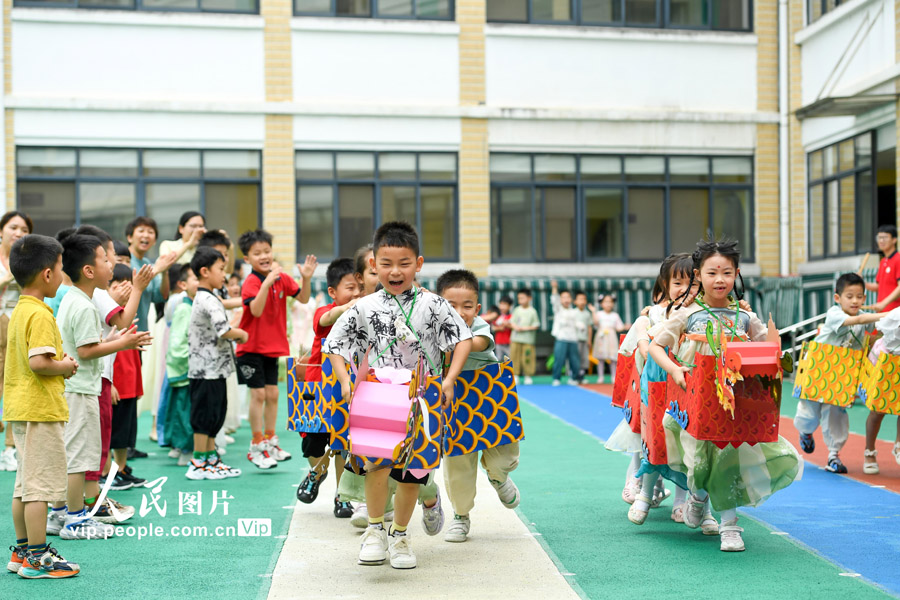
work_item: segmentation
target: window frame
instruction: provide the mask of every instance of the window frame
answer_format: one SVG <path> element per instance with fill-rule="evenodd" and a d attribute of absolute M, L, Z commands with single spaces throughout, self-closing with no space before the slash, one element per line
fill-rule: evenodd
<path fill-rule="evenodd" d="M 877 206 L 877 170 L 875 164 L 877 149 L 877 131 L 873 129 L 855 134 L 806 153 L 807 194 L 806 199 L 807 252 L 808 260 L 822 260 L 860 255 L 860 243 L 863 233 L 862 224 L 859 218 L 860 184 L 862 175 L 869 170 L 871 196 L 867 200 Z M 840 180 L 853 175 L 854 199 L 856 203 L 854 207 L 854 242 L 852 251 L 832 254 L 828 252 L 829 240 L 828 218 L 829 214 L 829 183 L 837 182 L 838 205 L 837 212 L 840 224 L 840 201 L 841 191 Z M 822 185 L 823 253 L 815 256 L 812 251 L 812 239 L 813 213 L 811 204 L 813 187 Z M 824 175 L 815 179 L 811 179 L 813 154 L 826 151 L 831 148 L 836 148 L 837 158 L 836 170 L 832 175 Z M 839 145 L 849 141 L 854 142 L 854 165 L 852 169 L 839 170 L 840 162 Z M 872 154 L 868 165 L 861 165 L 856 150 L 855 139 L 869 135 Z M 872 233 L 877 229 L 877 211 L 873 211 L 873 218 L 870 224 Z"/>
<path fill-rule="evenodd" d="M 95 5 L 81 6 L 80 0 L 43 2 L 31 0 L 14 0 L 14 7 L 39 8 L 64 8 L 71 9 L 143 12 L 184 13 L 195 14 L 200 13 L 221 14 L 260 15 L 260 0 L 254 0 L 254 8 L 248 11 L 244 10 L 208 9 L 202 8 L 202 0 L 198 0 L 199 4 L 198 8 L 166 7 L 143 7 L 143 0 L 134 0 L 134 6 L 99 6 Z"/>
<path fill-rule="evenodd" d="M 536 215 L 535 209 L 539 190 L 543 187 L 575 188 L 575 198 L 576 253 L 573 260 L 558 260 L 548 261 L 537 256 L 537 248 L 546 249 L 546 239 L 535 240 L 536 225 L 532 224 L 532 249 L 530 259 L 502 258 L 494 254 L 493 244 L 491 248 L 491 262 L 499 264 L 521 263 L 527 261 L 551 264 L 602 263 L 616 263 L 621 264 L 653 262 L 646 260 L 633 260 L 627 256 L 630 236 L 628 219 L 630 189 L 662 189 L 664 205 L 664 255 L 659 260 L 674 251 L 671 247 L 671 191 L 679 189 L 693 190 L 700 189 L 708 191 L 707 213 L 711 227 L 714 222 L 715 192 L 719 190 L 736 190 L 749 192 L 749 231 L 753 234 L 756 224 L 756 192 L 755 179 L 756 167 L 754 155 L 677 154 L 669 155 L 647 154 L 595 154 L 534 152 L 536 153 L 495 152 L 491 155 L 526 155 L 530 158 L 531 181 L 495 181 L 492 177 L 490 184 L 492 201 L 494 190 L 508 188 L 531 189 L 532 215 Z M 587 213 L 586 192 L 592 189 L 610 189 L 622 191 L 622 258 L 588 256 L 587 241 Z M 535 157 L 539 155 L 574 156 L 576 172 L 574 180 L 561 182 L 539 180 L 535 178 Z M 626 180 L 625 159 L 634 157 L 664 158 L 664 171 L 661 180 L 641 182 Z M 713 178 L 713 160 L 723 158 L 750 159 L 749 183 L 716 183 Z M 670 163 L 671 158 L 686 158 L 703 159 L 707 161 L 707 182 L 671 182 Z M 582 161 L 586 158 L 619 158 L 619 181 L 594 181 L 582 179 Z M 751 263 L 756 260 L 756 240 L 752 234 L 749 240 L 739 240 L 744 260 Z M 502 227 L 495 227 L 493 204 L 491 204 L 491 235 L 503 236 Z"/>
<path fill-rule="evenodd" d="M 302 153 L 330 154 L 332 178 L 302 178 L 297 175 L 295 162 L 295 199 L 294 206 L 298 216 L 295 227 L 296 251 L 299 260 L 301 255 L 300 206 L 300 186 L 330 186 L 332 190 L 332 253 L 327 256 L 319 256 L 319 260 L 333 260 L 340 256 L 340 213 L 339 192 L 340 186 L 366 186 L 372 188 L 372 213 L 375 229 L 383 223 L 383 212 L 381 204 L 381 191 L 383 187 L 415 187 L 416 207 L 416 223 L 413 224 L 420 236 L 420 252 L 425 252 L 422 237 L 422 188 L 452 188 L 452 219 L 455 224 L 453 246 L 453 256 L 427 257 L 432 262 L 458 262 L 460 254 L 459 201 L 459 156 L 457 152 L 401 150 L 330 150 L 296 149 L 294 153 L 295 158 Z M 415 158 L 415 179 L 392 178 L 388 179 L 380 179 L 380 158 L 381 154 L 413 154 Z M 337 175 L 337 154 L 373 155 L 374 162 L 372 178 L 342 178 Z M 438 179 L 421 179 L 421 156 L 452 154 L 455 158 L 455 176 L 454 180 Z"/>
<path fill-rule="evenodd" d="M 748 20 L 749 26 L 745 28 L 714 27 L 712 21 L 712 8 L 714 0 L 704 0 L 710 21 L 708 26 L 684 26 L 671 24 L 671 0 L 656 0 L 656 23 L 651 25 L 628 23 L 626 11 L 626 0 L 613 0 L 619 3 L 621 18 L 617 21 L 602 22 L 588 21 L 583 18 L 583 0 L 569 0 L 572 18 L 565 21 L 540 20 L 534 19 L 533 0 L 526 0 L 526 20 L 511 20 L 487 19 L 487 23 L 529 24 L 590 27 L 611 27 L 629 29 L 663 29 L 674 30 L 749 33 L 754 33 L 755 0 L 748 0 Z"/>
<path fill-rule="evenodd" d="M 375 19 L 392 20 L 415 21 L 435 21 L 454 22 L 456 19 L 456 0 L 448 0 L 448 5 L 449 13 L 447 17 L 422 17 L 418 16 L 418 1 L 412 0 L 414 14 L 409 16 L 403 15 L 380 15 L 378 12 L 378 0 L 370 0 L 370 10 L 368 15 L 361 15 L 337 14 L 336 9 L 337 0 L 330 0 L 330 7 L 327 12 L 301 11 L 297 9 L 296 0 L 291 0 L 292 6 L 292 14 L 296 17 L 323 17 L 357 19 Z M 258 6 L 259 0 L 256 0 Z"/>
<path fill-rule="evenodd" d="M 199 212 L 206 216 L 206 184 L 258 184 L 257 203 L 258 222 L 263 223 L 263 210 L 262 191 L 263 169 L 262 153 L 258 150 L 238 150 L 255 152 L 259 157 L 259 177 L 205 177 L 204 161 L 206 151 L 227 151 L 236 149 L 204 148 L 151 148 L 92 146 L 41 146 L 16 146 L 16 182 L 32 183 L 72 183 L 74 187 L 75 209 L 75 227 L 82 225 L 81 216 L 82 210 L 80 193 L 81 183 L 129 183 L 135 185 L 135 216 L 147 216 L 146 185 L 159 183 L 176 184 L 197 184 L 200 188 L 200 199 Z M 74 150 L 76 159 L 74 175 L 19 175 L 18 170 L 18 156 L 20 150 L 40 150 L 42 149 L 59 149 Z M 185 177 L 145 176 L 143 172 L 143 152 L 148 151 L 185 151 L 197 151 L 200 155 L 199 177 Z M 98 150 L 121 151 L 137 151 L 137 176 L 109 176 L 81 175 L 81 152 Z M 19 210 L 19 197 L 17 189 L 16 198 L 16 205 Z M 165 239 L 161 233 L 158 241 Z"/>
<path fill-rule="evenodd" d="M 811 25 L 819 20 L 829 13 L 846 3 L 844 0 L 834 0 L 834 7 L 829 10 L 828 7 L 828 0 L 806 0 L 805 6 L 806 10 L 806 25 Z M 815 19 L 812 18 L 813 16 L 812 6 L 817 3 L 819 4 L 821 11 L 819 17 Z"/>

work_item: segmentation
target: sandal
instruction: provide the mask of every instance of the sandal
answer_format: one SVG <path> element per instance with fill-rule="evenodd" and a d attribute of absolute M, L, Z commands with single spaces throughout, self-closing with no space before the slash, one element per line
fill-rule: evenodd
<path fill-rule="evenodd" d="M 683 517 L 684 511 L 684 504 L 678 504 L 673 507 L 670 517 L 674 522 L 679 523 L 683 523 L 684 521 Z"/>
<path fill-rule="evenodd" d="M 711 512 L 706 512 L 703 516 L 700 525 L 701 530 L 703 535 L 712 536 L 719 535 L 720 531 L 719 524 L 713 516 Z"/>
<path fill-rule="evenodd" d="M 863 469 L 864 474 L 868 474 L 872 475 L 879 474 L 880 470 L 878 465 L 876 461 L 871 462 L 865 461 L 864 460 Z M 870 450 L 866 449 L 864 453 L 864 458 L 869 458 L 876 459 L 878 452 L 877 450 Z"/>
<path fill-rule="evenodd" d="M 637 508 L 637 502 L 634 502 L 628 512 L 628 520 L 637 525 L 642 525 L 645 521 L 648 515 L 649 510 L 641 510 Z M 641 493 L 636 500 L 642 500 L 649 504 L 651 499 Z"/>
<path fill-rule="evenodd" d="M 650 508 L 655 508 L 659 507 L 661 503 L 671 495 L 670 490 L 666 489 L 661 479 L 659 479 L 654 487 L 653 497 L 650 503 Z"/>

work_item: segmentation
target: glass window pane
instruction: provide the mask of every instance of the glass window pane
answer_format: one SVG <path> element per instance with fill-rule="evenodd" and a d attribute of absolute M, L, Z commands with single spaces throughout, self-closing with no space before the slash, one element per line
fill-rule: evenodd
<path fill-rule="evenodd" d="M 716 183 L 752 183 L 753 164 L 752 158 L 746 157 L 729 157 L 725 158 L 712 158 L 713 170 L 713 181 Z"/>
<path fill-rule="evenodd" d="M 496 259 L 511 260 L 509 259 L 533 260 L 532 247 L 532 222 L 533 218 L 532 193 L 531 188 L 495 188 L 492 193 L 492 214 L 494 253 Z"/>
<path fill-rule="evenodd" d="M 199 0 L 142 0 L 142 6 L 146 9 L 197 9 L 199 5 Z"/>
<path fill-rule="evenodd" d="M 343 185 L 338 188 L 339 216 L 339 256 L 353 256 L 357 249 L 372 241 L 374 229 L 373 199 L 374 191 L 372 186 Z"/>
<path fill-rule="evenodd" d="M 582 0 L 581 7 L 581 21 L 585 23 L 608 23 L 619 22 L 622 20 L 620 0 Z"/>
<path fill-rule="evenodd" d="M 575 190 L 571 188 L 545 188 L 541 190 L 543 197 L 543 209 L 544 259 L 550 261 L 559 260 L 570 261 L 575 259 L 576 253 L 575 206 Z"/>
<path fill-rule="evenodd" d="M 421 211 L 421 225 L 422 249 L 423 255 L 437 259 L 443 259 L 456 260 L 456 251 L 457 227 L 454 206 L 454 187 L 440 187 L 424 186 L 420 189 Z"/>
<path fill-rule="evenodd" d="M 511 181 L 518 182 L 531 181 L 531 159 L 530 155 L 524 154 L 490 154 L 490 172 L 492 181 Z"/>
<path fill-rule="evenodd" d="M 580 174 L 582 181 L 612 181 L 617 182 L 622 180 L 622 163 L 620 157 L 581 157 L 581 170 Z"/>
<path fill-rule="evenodd" d="M 856 181 L 857 189 L 855 197 L 859 199 L 857 203 L 857 215 L 858 231 L 856 252 L 861 253 L 873 251 L 875 232 L 875 218 L 874 214 L 875 200 L 872 185 L 872 172 L 867 170 L 856 175 Z"/>
<path fill-rule="evenodd" d="M 713 195 L 713 234 L 718 238 L 725 236 L 738 240 L 744 255 L 743 259 L 749 263 L 753 260 L 751 253 L 753 238 L 752 233 L 751 194 L 749 190 L 714 190 Z M 672 249 L 677 252 L 677 248 Z"/>
<path fill-rule="evenodd" d="M 623 202 L 624 198 L 623 190 L 619 188 L 606 189 L 600 188 L 588 188 L 584 190 L 586 226 L 586 256 L 592 258 L 622 258 L 624 254 Z"/>
<path fill-rule="evenodd" d="M 422 18 L 451 18 L 450 7 L 450 0 L 416 0 L 417 8 L 417 17 Z"/>
<path fill-rule="evenodd" d="M 80 175 L 86 177 L 92 176 L 103 177 L 136 177 L 138 173 L 138 154 L 136 150 L 92 150 L 80 150 Z"/>
<path fill-rule="evenodd" d="M 339 16 L 371 16 L 371 11 L 369 0 L 336 0 L 336 14 Z"/>
<path fill-rule="evenodd" d="M 828 214 L 827 228 L 827 254 L 832 255 L 839 254 L 839 180 L 834 180 L 827 183 L 827 195 L 826 202 Z"/>
<path fill-rule="evenodd" d="M 823 150 L 823 161 L 824 165 L 823 170 L 823 175 L 827 177 L 835 174 L 837 166 L 837 146 L 829 146 Z"/>
<path fill-rule="evenodd" d="M 409 186 L 383 186 L 381 189 L 381 198 L 382 222 L 395 221 L 395 220 L 404 221 L 416 226 L 417 222 L 416 207 L 416 191 L 415 187 Z"/>
<path fill-rule="evenodd" d="M 527 0 L 486 0 L 486 21 L 526 22 L 528 18 L 527 5 Z"/>
<path fill-rule="evenodd" d="M 334 175 L 333 162 L 333 155 L 329 152 L 297 152 L 295 157 L 296 177 L 299 179 L 333 179 Z"/>
<path fill-rule="evenodd" d="M 143 152 L 143 171 L 145 176 L 150 177 L 200 177 L 200 152 L 188 150 L 149 150 Z"/>
<path fill-rule="evenodd" d="M 227 11 L 253 13 L 258 12 L 256 0 L 201 0 L 202 9 L 210 11 Z"/>
<path fill-rule="evenodd" d="M 416 177 L 416 155 L 412 153 L 383 153 L 379 155 L 379 178 L 383 180 L 388 179 L 414 180 Z"/>
<path fill-rule="evenodd" d="M 259 178 L 261 168 L 260 164 L 261 158 L 260 153 L 255 151 L 204 151 L 203 160 L 204 178 Z"/>
<path fill-rule="evenodd" d="M 101 228 L 115 238 L 123 239 L 126 226 L 136 215 L 135 187 L 134 183 L 80 183 L 79 188 L 80 222 L 94 225 Z"/>
<path fill-rule="evenodd" d="M 822 178 L 824 173 L 823 166 L 823 154 L 822 150 L 811 153 L 809 156 L 809 179 L 812 181 L 817 180 Z"/>
<path fill-rule="evenodd" d="M 575 181 L 576 165 L 575 157 L 570 155 L 536 155 L 534 159 L 535 179 L 545 181 Z"/>
<path fill-rule="evenodd" d="M 812 23 L 819 19 L 822 15 L 822 0 L 808 0 L 808 22 Z"/>
<path fill-rule="evenodd" d="M 152 183 L 145 185 L 146 211 L 148 216 L 154 219 L 157 223 L 159 234 L 159 240 L 170 239 L 177 232 L 178 220 L 185 211 L 193 210 L 200 211 L 200 184 L 184 184 Z M 159 244 L 152 249 L 153 256 L 157 256 Z"/>
<path fill-rule="evenodd" d="M 653 26 L 658 25 L 657 10 L 657 0 L 625 0 L 625 18 L 626 24 L 633 25 L 649 25 Z"/>
<path fill-rule="evenodd" d="M 76 151 L 72 149 L 52 148 L 18 148 L 17 153 L 17 175 L 22 176 L 75 176 Z"/>
<path fill-rule="evenodd" d="M 856 200 L 855 196 L 856 188 L 855 176 L 851 175 L 845 177 L 840 180 L 840 206 L 839 210 L 840 218 L 840 242 L 839 247 L 841 253 L 854 253 L 856 245 Z"/>
<path fill-rule="evenodd" d="M 327 14 L 331 12 L 331 0 L 295 0 L 294 6 L 297 13 L 316 13 Z"/>
<path fill-rule="evenodd" d="M 674 157 L 669 159 L 669 165 L 670 181 L 674 183 L 685 182 L 691 183 L 698 182 L 709 182 L 709 160 L 704 157 Z"/>
<path fill-rule="evenodd" d="M 810 257 L 820 257 L 824 256 L 825 247 L 824 240 L 824 184 L 820 184 L 810 187 L 809 194 L 810 213 L 809 220 L 810 243 L 809 245 Z"/>
<path fill-rule="evenodd" d="M 872 138 L 871 134 L 864 134 L 854 138 L 857 166 L 868 166 L 871 164 L 872 146 Z"/>
<path fill-rule="evenodd" d="M 336 153 L 337 177 L 340 179 L 374 179 L 374 153 Z"/>
<path fill-rule="evenodd" d="M 704 239 L 709 228 L 709 192 L 705 189 L 671 189 L 670 194 L 670 252 L 674 253 L 685 252 L 692 252 L 699 240 Z"/>
<path fill-rule="evenodd" d="M 838 148 L 839 160 L 839 171 L 844 171 L 853 169 L 855 165 L 854 156 L 855 158 L 854 140 L 850 139 L 840 143 Z"/>
<path fill-rule="evenodd" d="M 75 183 L 39 182 L 21 182 L 17 182 L 18 210 L 26 213 L 34 221 L 35 233 L 54 237 L 59 230 L 74 226 L 76 209 L 75 202 Z M 125 232 L 116 232 L 120 235 Z"/>
<path fill-rule="evenodd" d="M 651 182 L 659 182 L 665 180 L 665 159 L 662 157 L 625 157 L 625 172 L 626 180 L 640 182 L 644 181 Z"/>
<path fill-rule="evenodd" d="M 569 21 L 572 19 L 571 12 L 571 4 L 570 0 L 532 0 L 532 21 Z"/>
<path fill-rule="evenodd" d="M 705 27 L 709 26 L 709 20 L 710 16 L 707 10 L 707 0 L 669 0 L 669 21 L 670 25 L 678 27 Z"/>
<path fill-rule="evenodd" d="M 298 255 L 303 256 L 313 254 L 321 258 L 334 256 L 333 210 L 334 204 L 334 188 L 330 186 L 306 186 L 300 185 L 298 189 L 298 213 L 297 218 L 299 234 Z"/>
<path fill-rule="evenodd" d="M 253 183 L 220 183 L 214 184 L 210 183 L 205 185 L 205 211 L 207 228 L 225 230 L 230 238 L 235 244 L 235 251 L 240 257 L 240 250 L 237 245 L 238 237 L 244 232 L 258 228 L 260 224 L 259 211 L 260 185 Z"/>
<path fill-rule="evenodd" d="M 414 5 L 413 0 L 378 0 L 378 12 L 379 16 L 414 16 Z"/>
<path fill-rule="evenodd" d="M 648 189 L 630 188 L 628 192 L 628 258 L 632 260 L 661 260 L 665 255 L 665 224 L 664 193 L 662 189 Z"/>
<path fill-rule="evenodd" d="M 419 155 L 419 165 L 420 179 L 425 180 L 433 180 L 456 181 L 457 175 L 457 155 L 450 153 L 429 153 Z"/>
<path fill-rule="evenodd" d="M 712 8 L 712 28 L 718 30 L 743 30 L 748 31 L 752 29 L 751 20 L 751 0 L 715 0 L 711 2 Z"/>
<path fill-rule="evenodd" d="M 77 3 L 79 7 L 104 8 L 133 8 L 135 5 L 134 0 L 81 0 Z"/>

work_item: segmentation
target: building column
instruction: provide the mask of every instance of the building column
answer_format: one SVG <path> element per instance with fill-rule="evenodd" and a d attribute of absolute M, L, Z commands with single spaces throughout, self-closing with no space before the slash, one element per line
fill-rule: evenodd
<path fill-rule="evenodd" d="M 3 161 L 5 173 L 5 205 L 8 210 L 14 209 L 16 205 L 16 159 L 14 125 L 14 110 L 6 108 L 4 111 L 3 128 L 4 150 Z M 12 94 L 11 64 L 11 20 L 12 0 L 3 0 L 3 17 L 2 34 L 3 38 L 2 51 L 3 85 L 4 97 L 8 97 Z"/>
<path fill-rule="evenodd" d="M 293 265 L 296 258 L 296 223 L 293 115 L 267 114 L 265 118 L 265 137 L 263 151 L 262 193 L 263 197 L 263 225 L 274 237 L 274 249 L 276 258 L 283 266 Z M 293 98 L 291 31 L 292 3 L 281 0 L 261 0 L 260 12 L 264 20 L 264 49 L 266 102 L 291 102 Z"/>
<path fill-rule="evenodd" d="M 900 226 L 900 127 L 896 127 L 897 131 L 896 136 L 895 161 L 895 178 L 896 192 L 895 197 L 896 201 L 897 223 Z M 900 0 L 895 0 L 895 62 L 900 63 Z M 898 99 L 896 103 L 895 126 L 900 124 L 900 79 L 895 80 L 895 89 L 898 94 Z"/>
<path fill-rule="evenodd" d="M 790 19 L 789 26 L 789 79 L 790 83 L 789 102 L 790 111 L 789 124 L 789 146 L 786 150 L 790 152 L 790 205 L 791 221 L 790 225 L 791 247 L 791 272 L 796 273 L 799 265 L 807 262 L 808 251 L 807 232 L 807 187 L 806 156 L 802 143 L 802 133 L 801 124 L 796 115 L 796 111 L 801 108 L 802 98 L 801 75 L 801 51 L 799 46 L 794 43 L 794 35 L 803 27 L 805 3 L 799 2 L 789 2 Z"/>
<path fill-rule="evenodd" d="M 460 260 L 464 266 L 482 277 L 487 275 L 491 254 L 489 149 L 487 119 L 461 118 L 461 141 L 459 153 L 459 238 Z M 459 48 L 460 103 L 462 107 L 483 105 L 486 101 L 485 60 L 485 35 L 486 5 L 485 0 L 460 0 L 456 3 L 457 21 L 460 27 Z"/>
<path fill-rule="evenodd" d="M 756 139 L 755 184 L 756 228 L 756 248 L 757 260 L 764 276 L 779 275 L 780 240 L 779 228 L 779 124 L 757 124 Z M 778 102 L 778 2 L 756 3 L 754 29 L 758 37 L 757 58 L 757 108 L 760 112 L 777 113 L 779 109 Z"/>

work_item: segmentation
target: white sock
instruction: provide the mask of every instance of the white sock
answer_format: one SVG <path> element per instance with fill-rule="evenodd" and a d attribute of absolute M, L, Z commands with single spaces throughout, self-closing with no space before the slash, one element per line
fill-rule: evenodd
<path fill-rule="evenodd" d="M 634 479 L 635 474 L 638 470 L 640 466 L 641 462 L 641 456 L 637 453 L 633 453 L 626 472 L 626 486 Z"/>
<path fill-rule="evenodd" d="M 736 509 L 727 509 L 721 511 L 721 521 L 723 525 L 727 524 L 731 524 L 733 525 L 737 523 Z"/>
<path fill-rule="evenodd" d="M 636 499 L 633 505 L 636 509 L 644 512 L 649 511 L 649 499 L 642 495 L 639 495 Z"/>
<path fill-rule="evenodd" d="M 677 506 L 684 503 L 686 498 L 687 490 L 684 489 L 678 486 L 675 487 L 675 492 L 673 501 L 673 505 Z"/>

